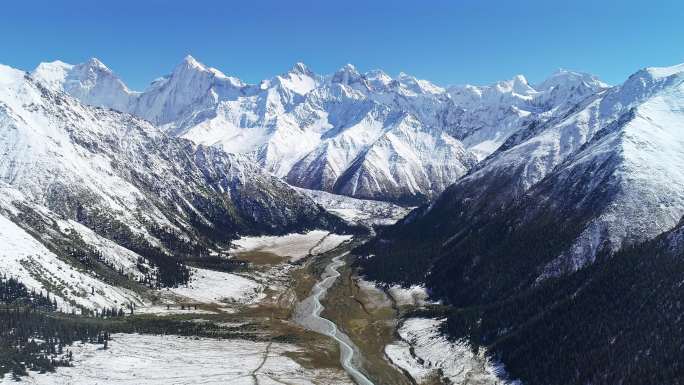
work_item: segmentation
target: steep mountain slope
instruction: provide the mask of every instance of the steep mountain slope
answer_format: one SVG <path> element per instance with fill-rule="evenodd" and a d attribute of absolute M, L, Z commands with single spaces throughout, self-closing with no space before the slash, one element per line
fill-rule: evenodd
<path fill-rule="evenodd" d="M 618 252 L 611 259 L 600 261 L 586 268 L 559 278 L 544 281 L 532 290 L 524 290 L 494 305 L 451 310 L 447 327 L 450 335 L 468 337 L 473 344 L 486 347 L 491 354 L 504 363 L 509 374 L 530 384 L 684 384 L 684 367 L 681 360 L 684 329 L 681 298 L 684 294 L 682 279 L 684 272 L 684 228 L 681 222 L 676 228 L 653 240 Z"/>
<path fill-rule="evenodd" d="M 425 281 L 434 296 L 445 300 L 456 308 L 450 319 L 452 329 L 471 336 L 476 344 L 490 344 L 493 339 L 514 338 L 515 330 L 541 317 L 558 297 L 545 297 L 545 287 L 553 292 L 556 283 L 577 280 L 580 284 L 593 285 L 595 266 L 609 266 L 616 251 L 650 239 L 674 227 L 684 214 L 684 173 L 684 66 L 645 69 L 631 76 L 624 84 L 587 99 L 563 116 L 518 131 L 498 150 L 457 183 L 449 188 L 432 204 L 416 210 L 400 224 L 383 232 L 364 252 L 374 256 L 361 262 L 370 278 L 407 282 Z M 520 316 L 509 304 L 522 297 L 532 302 L 521 307 L 527 312 Z M 478 319 L 485 325 L 497 324 L 498 329 L 481 329 L 473 323 Z M 556 363 L 571 372 L 573 362 Z M 567 325 L 566 332 L 576 336 L 581 334 Z M 538 378 L 527 371 L 522 379 Z M 586 378 L 578 378 L 575 383 L 587 383 Z M 565 336 L 573 343 L 587 343 Z M 508 345 L 509 355 L 516 348 Z M 607 369 L 605 362 L 598 370 Z"/>
<path fill-rule="evenodd" d="M 174 285 L 189 279 L 183 260 L 209 255 L 209 251 L 226 246 L 238 234 L 283 233 L 314 228 L 345 229 L 343 222 L 280 180 L 262 171 L 260 167 L 238 156 L 229 155 L 218 149 L 194 145 L 187 140 L 171 138 L 143 120 L 115 111 L 86 106 L 63 93 L 50 91 L 26 73 L 0 65 L 0 180 L 3 184 L 0 212 L 11 231 L 24 239 L 29 235 L 46 250 L 38 251 L 48 263 L 56 256 L 79 270 L 94 271 L 97 278 L 120 286 L 151 285 Z M 129 263 L 109 261 L 100 247 L 114 248 Z M 77 290 L 42 281 L 53 290 Z M 2 271 L 15 275 L 14 269 L 4 266 Z"/>
<path fill-rule="evenodd" d="M 379 70 L 361 74 L 350 64 L 328 77 L 317 76 L 300 62 L 287 73 L 254 85 L 249 85 L 202 64 L 188 56 L 171 74 L 156 81 L 142 93 L 131 92 L 96 59 L 81 65 L 69 66 L 59 62 L 41 64 L 31 75 L 51 88 L 65 91 L 87 103 L 130 112 L 164 128 L 167 132 L 206 145 L 218 145 L 230 153 L 246 153 L 271 172 L 297 186 L 328 191 L 362 198 L 383 199 L 406 203 L 423 202 L 432 198 L 474 166 L 478 157 L 483 158 L 496 149 L 508 136 L 533 122 L 544 121 L 568 109 L 578 102 L 605 87 L 599 80 L 588 75 L 564 71 L 557 73 L 535 89 L 522 76 L 488 87 L 453 87 L 448 90 L 402 73 L 395 80 Z M 110 98 L 104 97 L 100 90 L 111 87 Z"/>

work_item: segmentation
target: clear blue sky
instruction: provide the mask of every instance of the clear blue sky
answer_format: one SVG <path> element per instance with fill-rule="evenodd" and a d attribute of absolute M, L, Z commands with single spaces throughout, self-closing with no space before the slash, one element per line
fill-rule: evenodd
<path fill-rule="evenodd" d="M 684 61 L 684 1 L 678 0 L 570 0 L 381 1 L 273 0 L 226 1 L 96 0 L 4 1 L 0 10 L 0 63 L 31 70 L 38 62 L 58 59 L 76 64 L 94 56 L 99 58 L 117 73 L 134 89 L 142 89 L 153 79 L 169 72 L 187 53 L 224 72 L 252 82 L 286 71 L 297 61 L 303 61 L 318 73 L 330 73 L 349 61 L 363 71 L 381 67 L 392 76 L 402 71 L 443 84 L 488 83 L 522 73 L 532 81 L 539 81 L 559 67 L 595 73 L 610 83 L 618 83 L 640 67 L 671 65 Z"/>

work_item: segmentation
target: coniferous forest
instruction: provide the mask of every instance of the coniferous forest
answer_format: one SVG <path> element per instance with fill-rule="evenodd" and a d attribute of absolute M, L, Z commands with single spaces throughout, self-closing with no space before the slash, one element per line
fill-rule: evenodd
<path fill-rule="evenodd" d="M 30 370 L 41 372 L 52 371 L 59 366 L 68 366 L 72 357 L 67 347 L 77 341 L 106 345 L 109 335 L 98 322 L 92 322 L 86 318 L 72 318 L 56 312 L 58 302 L 47 293 L 37 293 L 27 290 L 26 287 L 13 278 L 1 277 L 0 282 L 0 322 L 3 326 L 0 330 L 0 377 L 10 372 L 14 379 L 24 375 Z"/>

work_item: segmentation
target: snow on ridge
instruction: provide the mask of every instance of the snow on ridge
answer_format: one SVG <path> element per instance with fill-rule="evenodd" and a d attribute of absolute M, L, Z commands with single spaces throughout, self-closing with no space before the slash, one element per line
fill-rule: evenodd
<path fill-rule="evenodd" d="M 684 73 L 684 63 L 680 64 L 666 67 L 647 67 L 645 70 L 653 76 L 659 78 L 668 77 L 674 75 L 679 75 Z"/>
<path fill-rule="evenodd" d="M 437 379 L 440 377 L 448 379 L 453 384 L 474 383 L 492 385 L 517 384 L 517 382 L 505 380 L 505 373 L 500 365 L 493 364 L 486 356 L 484 349 L 480 349 L 480 353 L 476 355 L 467 343 L 459 341 L 451 342 L 442 334 L 439 329 L 444 320 L 425 318 L 410 318 L 403 321 L 398 332 L 402 340 L 390 344 L 385 347 L 385 353 L 393 364 L 401 368 L 407 372 L 419 383 Z"/>
<path fill-rule="evenodd" d="M 352 65 L 345 65 L 332 75 L 322 78 L 298 62 L 291 71 L 251 86 L 209 67 L 188 56 L 172 73 L 143 93 L 129 94 L 121 81 L 112 75 L 88 77 L 95 80 L 95 84 L 82 80 L 63 87 L 69 93 L 90 104 L 105 106 L 132 113 L 163 126 L 170 133 L 202 144 L 223 146 L 226 151 L 249 154 L 268 170 L 302 187 L 332 190 L 359 197 L 401 200 L 432 196 L 459 178 L 469 166 L 469 154 L 471 150 L 481 159 L 490 154 L 509 136 L 540 111 L 533 100 L 539 93 L 521 76 L 476 91 L 483 97 L 457 96 L 453 91 L 403 73 L 394 79 L 378 70 L 362 74 Z M 390 161 L 393 167 L 378 167 L 368 157 L 381 155 L 373 151 L 374 142 L 365 140 L 377 125 L 389 132 L 396 126 L 396 113 L 416 116 L 418 124 L 416 131 L 430 135 L 435 139 L 448 135 L 459 140 L 437 140 L 438 150 L 450 155 L 446 162 L 432 161 L 425 147 L 428 140 L 413 140 L 407 137 L 395 138 L 393 148 L 405 147 L 419 156 Z M 554 96 L 544 100 L 549 111 L 570 96 L 568 92 L 555 91 Z M 355 174 L 354 159 L 366 162 L 367 171 L 337 183 L 342 176 Z M 394 113 L 363 117 L 370 105 L 372 109 L 382 108 Z M 467 151 L 464 155 L 453 142 L 463 141 Z M 335 170 L 322 176 L 310 170 Z M 399 164 L 404 165 L 402 172 L 395 170 Z M 354 126 L 363 128 L 354 134 Z M 451 127 L 457 127 L 458 132 L 450 132 Z"/>
<path fill-rule="evenodd" d="M 611 173 L 610 179 L 597 177 L 585 186 L 587 190 L 613 188 L 619 191 L 607 208 L 595 216 L 576 240 L 571 248 L 546 266 L 539 279 L 577 270 L 592 262 L 598 251 L 605 247 L 614 252 L 629 244 L 643 242 L 675 227 L 684 214 L 684 98 L 684 85 L 663 90 L 634 108 L 631 118 L 626 120 L 613 131 L 594 141 L 580 152 L 574 155 L 556 173 L 573 175 L 578 173 L 577 169 L 599 166 Z"/>
<path fill-rule="evenodd" d="M 4 216 L 0 215 L 0 244 L 4 246 L 0 253 L 0 271 L 10 277 L 15 277 L 30 290 L 34 290 L 45 293 L 55 287 L 59 288 L 58 293 L 52 289 L 51 296 L 57 299 L 58 307 L 65 311 L 81 311 L 74 304 L 92 309 L 97 309 L 117 307 L 125 307 L 131 303 L 138 305 L 144 302 L 138 294 L 126 289 L 112 286 L 90 276 L 87 272 L 83 272 L 66 263 L 18 226 Z"/>

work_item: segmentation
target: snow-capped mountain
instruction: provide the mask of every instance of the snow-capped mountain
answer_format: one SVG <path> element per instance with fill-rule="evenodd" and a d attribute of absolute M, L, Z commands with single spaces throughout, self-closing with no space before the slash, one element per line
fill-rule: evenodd
<path fill-rule="evenodd" d="M 534 122 L 513 133 L 503 145 L 432 202 L 413 211 L 396 226 L 380 230 L 374 240 L 355 251 L 366 256 L 358 261 L 369 280 L 425 285 L 433 298 L 450 305 L 445 328 L 454 339 L 465 339 L 475 346 L 484 346 L 513 377 L 532 383 L 643 383 L 643 367 L 677 366 L 681 344 L 672 342 L 683 331 L 679 299 L 682 293 L 682 229 L 684 214 L 684 64 L 672 67 L 643 69 L 630 76 L 623 84 L 591 95 L 563 113 L 540 122 Z M 622 363 L 639 361 L 638 369 Z M 606 359 L 618 351 L 622 359 Z M 539 364 L 538 357 L 548 357 Z"/>
<path fill-rule="evenodd" d="M 431 204 L 415 211 L 396 228 L 383 235 L 385 241 L 394 238 L 396 243 L 411 242 L 426 236 L 424 242 L 441 245 L 440 250 L 431 253 L 433 271 L 427 280 L 442 288 L 438 291 L 446 296 L 459 292 L 470 301 L 473 296 L 494 298 L 498 291 L 576 271 L 629 245 L 651 239 L 675 226 L 684 214 L 684 88 L 684 65 L 665 68 L 648 68 L 635 73 L 624 84 L 593 94 L 563 114 L 528 126 L 516 132 L 496 151 L 443 193 Z M 485 273 L 481 269 L 494 269 L 502 264 L 513 264 L 511 280 Z M 457 276 L 468 277 L 469 284 L 453 279 Z M 446 281 L 462 286 L 456 289 L 441 282 Z M 397 240 L 414 233 L 409 240 Z"/>
<path fill-rule="evenodd" d="M 490 86 L 479 87 L 470 85 L 449 87 L 448 93 L 459 108 L 450 122 L 454 136 L 460 140 L 481 159 L 494 152 L 510 135 L 531 124 L 537 124 L 562 114 L 588 97 L 609 87 L 595 76 L 561 69 L 539 84 L 534 86 L 530 85 L 523 75 L 519 75 L 508 81 L 502 81 Z"/>
<path fill-rule="evenodd" d="M 394 79 L 378 69 L 362 74 L 353 65 L 346 65 L 330 76 L 318 76 L 300 62 L 286 73 L 254 85 L 246 84 L 188 56 L 170 74 L 155 81 L 143 92 L 132 92 L 108 69 L 95 59 L 80 65 L 70 66 L 60 62 L 42 63 L 31 74 L 52 89 L 63 90 L 86 103 L 129 112 L 162 127 L 166 132 L 206 145 L 218 145 L 228 152 L 247 154 L 273 174 L 301 187 L 317 189 L 363 198 L 382 199 L 408 203 L 425 201 L 433 197 L 468 171 L 476 162 L 490 154 L 513 133 L 533 122 L 544 121 L 565 111 L 584 98 L 601 90 L 606 85 L 590 75 L 561 71 L 536 87 L 530 86 L 522 76 L 488 87 L 465 86 L 446 89 L 402 73 Z"/>
<path fill-rule="evenodd" d="M 208 148 L 183 139 L 170 137 L 146 121 L 124 113 L 85 105 L 64 93 L 50 90 L 24 72 L 0 65 L 0 210 L 3 229 L 3 244 L 20 245 L 27 252 L 2 255 L 17 263 L 0 264 L 0 270 L 15 276 L 19 264 L 29 273 L 24 277 L 33 288 L 38 281 L 43 289 L 55 290 L 58 297 L 72 299 L 81 292 L 95 290 L 104 284 L 90 285 L 92 279 L 128 287 L 139 281 L 149 285 L 174 285 L 187 279 L 188 270 L 181 264 L 185 258 L 206 255 L 227 245 L 237 234 L 282 233 L 313 228 L 344 228 L 342 221 L 324 210 L 310 199 L 242 156 L 228 154 L 217 148 Z M 55 257 L 68 264 L 73 274 L 66 278 L 57 273 Z M 128 295 L 102 289 L 115 297 L 93 299 L 98 304 L 119 300 Z M 85 73 L 107 76 L 108 72 L 98 65 L 99 72 L 78 68 Z M 89 306 L 93 303 L 75 301 L 74 306 Z"/>

